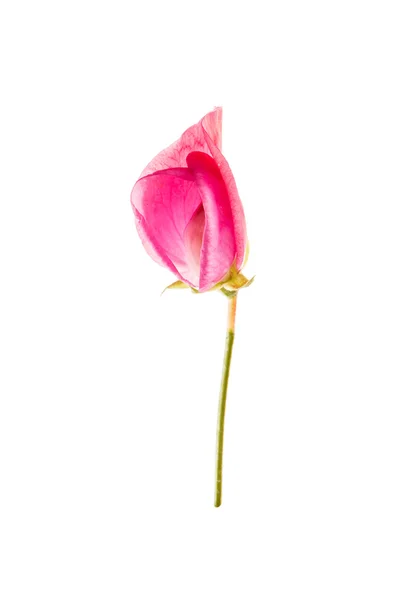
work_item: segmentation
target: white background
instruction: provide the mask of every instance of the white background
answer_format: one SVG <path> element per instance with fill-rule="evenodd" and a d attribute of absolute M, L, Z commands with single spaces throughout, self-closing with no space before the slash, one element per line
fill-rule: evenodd
<path fill-rule="evenodd" d="M 399 599 L 400 595 L 400 306 L 399 263 L 400 55 L 398 3 L 385 1 L 287 2 L 89 2 L 39 2 L 5 2 L 1 11 L 1 156 L 0 273 L 1 299 L 0 532 L 2 600 L 179 599 Z M 239 294 L 236 338 L 227 410 L 223 506 L 213 508 L 214 448 L 218 391 L 225 332 L 226 299 L 218 294 L 159 293 L 175 278 L 150 260 L 137 237 L 129 201 L 130 189 L 148 161 L 216 105 L 224 107 L 224 151 L 236 178 L 246 212 L 251 250 L 246 276 L 257 275 L 254 285 Z"/>

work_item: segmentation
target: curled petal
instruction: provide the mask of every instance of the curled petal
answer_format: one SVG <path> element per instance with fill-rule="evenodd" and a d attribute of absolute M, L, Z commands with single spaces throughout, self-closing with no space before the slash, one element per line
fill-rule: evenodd
<path fill-rule="evenodd" d="M 187 263 L 193 274 L 196 273 L 196 288 L 199 284 L 201 250 L 205 225 L 205 216 L 203 204 L 200 204 L 185 229 L 183 237 L 186 251 Z"/>
<path fill-rule="evenodd" d="M 177 270 L 165 251 L 160 245 L 147 224 L 142 214 L 132 205 L 133 210 L 135 217 L 137 231 L 144 247 L 151 258 L 160 265 L 170 269 L 179 279 L 183 279 L 181 275 Z"/>
<path fill-rule="evenodd" d="M 225 183 L 230 202 L 233 224 L 236 246 L 236 266 L 239 271 L 243 265 L 246 249 L 247 238 L 245 217 L 243 207 L 239 195 L 234 177 L 227 161 L 221 151 L 221 144 L 216 143 L 215 138 L 215 133 L 210 125 L 209 115 L 206 115 L 201 121 L 204 132 L 204 136 L 207 142 L 210 154 L 214 159 L 219 168 L 222 178 Z"/>
<path fill-rule="evenodd" d="M 210 140 L 216 148 L 221 148 L 222 128 L 222 108 L 218 107 L 213 111 L 209 113 L 198 123 L 187 129 L 178 140 L 162 151 L 148 164 L 142 173 L 141 177 L 148 175 L 157 171 L 172 168 L 186 167 L 186 157 L 191 152 L 199 151 L 211 154 L 209 144 Z"/>
<path fill-rule="evenodd" d="M 200 274 L 199 291 L 205 291 L 213 286 L 226 276 L 235 259 L 236 249 L 230 202 L 225 184 L 218 167 L 213 158 L 206 153 L 198 152 L 191 152 L 187 158 L 187 163 L 190 170 L 194 175 L 204 209 L 205 221 L 200 260 Z"/>
<path fill-rule="evenodd" d="M 139 179 L 132 190 L 131 202 L 136 218 L 138 232 L 146 249 L 153 259 L 164 266 L 168 267 L 178 278 L 195 287 L 199 286 L 199 261 L 193 260 L 193 247 L 187 248 L 188 241 L 185 232 L 194 215 L 201 204 L 201 198 L 193 174 L 187 169 L 170 169 L 156 172 L 151 175 Z"/>

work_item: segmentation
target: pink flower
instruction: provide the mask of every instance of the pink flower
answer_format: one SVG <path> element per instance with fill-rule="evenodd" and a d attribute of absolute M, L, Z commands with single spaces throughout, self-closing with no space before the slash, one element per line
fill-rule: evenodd
<path fill-rule="evenodd" d="M 179 140 L 158 154 L 145 168 L 131 193 L 131 203 L 136 219 L 138 233 L 147 252 L 155 261 L 171 270 L 180 280 L 202 292 L 208 290 L 225 278 L 233 265 L 239 272 L 243 264 L 246 246 L 246 227 L 243 209 L 232 172 L 221 151 L 222 123 L 222 108 L 217 108 L 183 133 Z"/>

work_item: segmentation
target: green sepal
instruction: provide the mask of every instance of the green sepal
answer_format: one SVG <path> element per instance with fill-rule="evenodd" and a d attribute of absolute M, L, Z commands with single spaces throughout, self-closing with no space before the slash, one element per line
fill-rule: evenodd
<path fill-rule="evenodd" d="M 237 291 L 231 291 L 227 290 L 223 287 L 222 287 L 218 290 L 222 293 L 229 298 L 231 298 L 237 295 Z"/>
<path fill-rule="evenodd" d="M 177 280 L 168 286 L 162 291 L 161 296 L 166 290 L 173 289 L 191 289 L 189 285 L 179 280 Z"/>
<path fill-rule="evenodd" d="M 248 287 L 252 284 L 255 278 L 255 276 L 254 276 L 250 279 L 248 279 L 243 275 L 239 273 L 237 276 L 230 281 L 225 284 L 226 288 L 236 290 Z"/>
<path fill-rule="evenodd" d="M 232 266 L 229 273 L 228 277 L 221 283 L 220 288 L 224 288 L 225 290 L 232 291 L 236 291 L 242 288 L 250 286 L 254 280 L 255 276 L 250 279 L 246 278 L 242 273 L 238 272 L 235 266 Z"/>
<path fill-rule="evenodd" d="M 208 291 L 220 291 L 225 295 L 232 298 L 240 288 L 241 289 L 250 286 L 254 280 L 255 276 L 248 280 L 243 274 L 238 272 L 235 266 L 233 265 L 225 277 Z M 187 284 L 180 280 L 177 280 L 164 289 L 161 295 L 167 290 L 174 289 L 189 289 L 196 294 L 200 294 L 199 290 Z"/>

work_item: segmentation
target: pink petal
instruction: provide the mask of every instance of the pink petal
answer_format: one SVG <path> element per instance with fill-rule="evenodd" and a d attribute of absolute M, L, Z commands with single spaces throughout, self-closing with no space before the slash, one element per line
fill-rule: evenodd
<path fill-rule="evenodd" d="M 188 238 L 185 232 L 194 215 L 201 204 L 201 198 L 193 174 L 187 169 L 178 169 L 162 170 L 139 179 L 132 190 L 131 201 L 136 218 L 138 232 L 144 245 L 150 256 L 160 264 L 167 267 L 180 279 L 193 286 L 198 287 L 200 270 L 198 258 L 197 263 L 193 255 L 194 250 L 192 246 L 188 249 Z"/>
<path fill-rule="evenodd" d="M 201 250 L 205 225 L 205 216 L 203 204 L 200 205 L 193 215 L 184 232 L 183 238 L 186 250 L 186 257 L 187 263 L 191 271 L 191 273 L 196 274 L 196 282 L 195 286 L 199 287 Z"/>
<path fill-rule="evenodd" d="M 207 114 L 201 119 L 200 123 L 207 136 L 211 139 L 212 143 L 220 150 L 222 150 L 222 108 L 218 106 L 215 110 Z"/>
<path fill-rule="evenodd" d="M 244 212 L 233 175 L 228 163 L 221 152 L 222 130 L 222 108 L 218 107 L 206 115 L 196 124 L 187 129 L 178 140 L 157 155 L 147 166 L 142 173 L 141 177 L 153 173 L 158 170 L 181 167 L 186 167 L 186 157 L 191 152 L 205 152 L 214 158 L 219 168 L 227 189 L 231 207 L 236 245 L 236 263 L 238 270 L 243 265 L 247 240 Z"/>
<path fill-rule="evenodd" d="M 131 201 L 137 220 L 139 234 L 145 247 L 152 258 L 175 273 L 179 278 L 202 291 L 211 287 L 223 278 L 235 260 L 238 269 L 242 267 L 247 240 L 244 213 L 232 172 L 221 151 L 222 123 L 222 108 L 217 108 L 202 118 L 200 122 L 186 130 L 178 140 L 161 152 L 146 166 L 132 192 Z M 199 154 L 208 155 L 214 162 L 209 161 Z M 186 167 L 193 168 L 192 174 Z M 188 155 L 195 153 L 188 161 Z"/>
<path fill-rule="evenodd" d="M 148 164 L 141 174 L 141 177 L 148 175 L 156 171 L 187 166 L 186 157 L 190 152 L 199 151 L 210 154 L 209 140 L 215 146 L 221 148 L 222 126 L 222 108 L 217 108 L 209 113 L 198 123 L 187 129 L 178 140 L 162 151 Z"/>
<path fill-rule="evenodd" d="M 227 274 L 235 259 L 236 249 L 230 202 L 225 183 L 217 164 L 211 156 L 202 152 L 191 152 L 187 158 L 187 164 L 195 178 L 204 209 L 205 217 L 205 223 L 201 251 L 199 292 L 205 291 L 223 279 Z"/>
<path fill-rule="evenodd" d="M 211 156 L 215 159 L 215 161 L 218 166 L 226 186 L 230 202 L 232 214 L 234 232 L 236 243 L 236 265 L 239 271 L 243 264 L 245 255 L 247 240 L 246 225 L 243 207 L 239 195 L 234 177 L 228 163 L 220 151 L 221 145 L 220 141 L 216 140 L 215 124 L 217 117 L 210 119 L 210 115 L 214 113 L 209 113 L 199 122 L 203 125 L 204 137 L 207 142 Z M 222 118 L 222 109 L 221 109 L 220 118 Z"/>
<path fill-rule="evenodd" d="M 140 212 L 136 210 L 135 206 L 132 204 L 133 211 L 136 219 L 136 227 L 140 238 L 144 247 L 151 258 L 160 265 L 169 269 L 175 274 L 177 278 L 181 280 L 182 278 L 181 274 L 177 271 L 176 267 L 168 257 L 164 249 L 158 244 L 157 239 L 150 230 L 143 216 Z"/>

